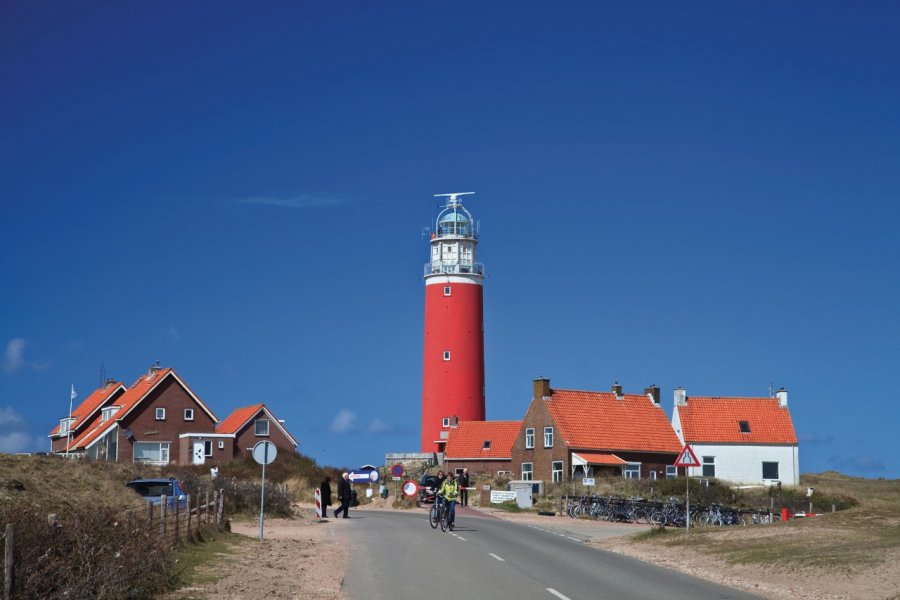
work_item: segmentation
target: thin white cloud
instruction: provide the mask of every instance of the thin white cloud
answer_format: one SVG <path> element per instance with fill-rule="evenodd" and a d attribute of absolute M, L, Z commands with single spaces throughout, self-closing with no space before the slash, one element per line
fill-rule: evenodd
<path fill-rule="evenodd" d="M 25 339 L 19 338 L 14 338 L 7 343 L 3 359 L 2 370 L 7 373 L 12 373 L 22 369 L 25 365 L 24 353 L 27 343 Z"/>
<path fill-rule="evenodd" d="M 29 449 L 32 442 L 31 438 L 28 434 L 21 432 L 11 432 L 7 433 L 0 433 L 0 452 L 9 453 L 23 452 Z"/>
<path fill-rule="evenodd" d="M 377 434 L 389 432 L 391 428 L 390 425 L 379 418 L 375 418 L 370 424 L 368 428 L 369 432 Z"/>
<path fill-rule="evenodd" d="M 328 429 L 333 433 L 342 434 L 352 432 L 355 428 L 356 418 L 356 414 L 348 410 L 342 409 L 337 414 Z"/>
<path fill-rule="evenodd" d="M 19 424 L 23 422 L 22 417 L 11 407 L 0 407 L 0 427 Z"/>
<path fill-rule="evenodd" d="M 178 331 L 174 325 L 169 325 L 167 332 L 170 337 L 175 340 L 179 340 L 180 339 L 180 335 Z"/>
<path fill-rule="evenodd" d="M 346 204 L 347 201 L 341 198 L 308 194 L 299 194 L 292 197 L 285 197 L 263 196 L 241 198 L 234 201 L 239 204 L 267 206 L 282 208 L 297 209 L 324 208 L 330 208 Z"/>

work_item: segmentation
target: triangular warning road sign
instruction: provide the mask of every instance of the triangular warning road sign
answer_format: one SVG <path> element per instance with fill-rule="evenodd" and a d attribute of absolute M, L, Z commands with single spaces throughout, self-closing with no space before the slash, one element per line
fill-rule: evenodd
<path fill-rule="evenodd" d="M 677 467 L 696 467 L 701 466 L 701 464 L 694 453 L 690 445 L 686 444 L 676 460 L 674 464 Z"/>

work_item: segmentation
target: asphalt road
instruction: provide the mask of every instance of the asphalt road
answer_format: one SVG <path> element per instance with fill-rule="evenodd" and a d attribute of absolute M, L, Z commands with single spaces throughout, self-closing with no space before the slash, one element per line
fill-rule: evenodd
<path fill-rule="evenodd" d="M 396 600 L 463 598 L 494 600 L 657 600 L 749 599 L 757 596 L 651 565 L 632 558 L 586 546 L 579 538 L 498 519 L 470 514 L 458 515 L 456 531 L 446 533 L 431 529 L 425 511 L 405 512 L 354 511 L 348 529 L 351 537 L 351 557 L 343 587 L 349 600 L 369 600 L 385 598 Z"/>

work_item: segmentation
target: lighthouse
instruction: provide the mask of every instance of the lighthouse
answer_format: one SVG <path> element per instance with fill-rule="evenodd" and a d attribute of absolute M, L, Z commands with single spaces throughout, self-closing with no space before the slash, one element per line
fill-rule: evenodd
<path fill-rule="evenodd" d="M 459 420 L 485 420 L 485 406 L 483 322 L 483 264 L 476 262 L 477 228 L 471 214 L 463 205 L 461 198 L 475 192 L 462 192 L 435 195 L 447 199 L 435 222 L 430 242 L 430 260 L 425 266 L 425 306 L 421 446 L 422 452 L 443 452 L 450 429 Z"/>

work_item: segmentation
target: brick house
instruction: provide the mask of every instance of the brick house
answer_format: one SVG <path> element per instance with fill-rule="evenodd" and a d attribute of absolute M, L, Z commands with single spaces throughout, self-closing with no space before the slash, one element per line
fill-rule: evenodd
<path fill-rule="evenodd" d="M 737 483 L 757 483 L 795 485 L 799 483 L 798 444 L 788 405 L 788 393 L 782 388 L 772 397 L 688 397 L 684 388 L 677 388 L 674 393 L 672 425 L 681 442 L 690 444 L 702 466 L 689 468 L 691 476 L 714 477 Z"/>
<path fill-rule="evenodd" d="M 461 421 L 451 429 L 447 441 L 444 456 L 444 464 L 447 470 L 453 470 L 458 473 L 468 467 L 470 475 L 505 475 L 511 471 L 511 454 L 512 446 L 521 426 L 522 421 Z"/>
<path fill-rule="evenodd" d="M 47 435 L 51 440 L 51 453 L 64 453 L 73 447 L 73 442 L 85 432 L 93 428 L 103 416 L 103 407 L 114 403 L 127 389 L 124 384 L 114 380 L 107 380 L 105 384 L 95 390 L 72 410 L 71 414 L 60 420 L 59 424 Z"/>
<path fill-rule="evenodd" d="M 180 434 L 191 432 L 198 434 L 214 434 L 218 418 L 171 368 L 154 366 L 121 394 L 110 398 L 101 408 L 101 416 L 94 425 L 83 432 L 72 443 L 71 451 L 87 457 L 99 460 L 143 462 L 162 465 L 171 463 L 184 464 L 182 446 L 186 445 Z"/>
<path fill-rule="evenodd" d="M 654 479 L 677 475 L 677 470 L 672 466 L 682 447 L 659 402 L 659 388 L 649 386 L 642 395 L 622 393 L 621 385 L 614 385 L 611 392 L 600 392 L 552 389 L 548 378 L 535 379 L 533 398 L 512 447 L 511 468 L 520 479 L 559 482 L 604 474 L 626 477 Z"/>
<path fill-rule="evenodd" d="M 271 442 L 280 450 L 295 452 L 298 442 L 286 429 L 282 420 L 277 419 L 264 404 L 260 403 L 237 409 L 216 427 L 217 443 L 226 450 L 226 460 L 238 457 L 243 453 L 250 453 L 258 441 L 266 440 Z"/>

